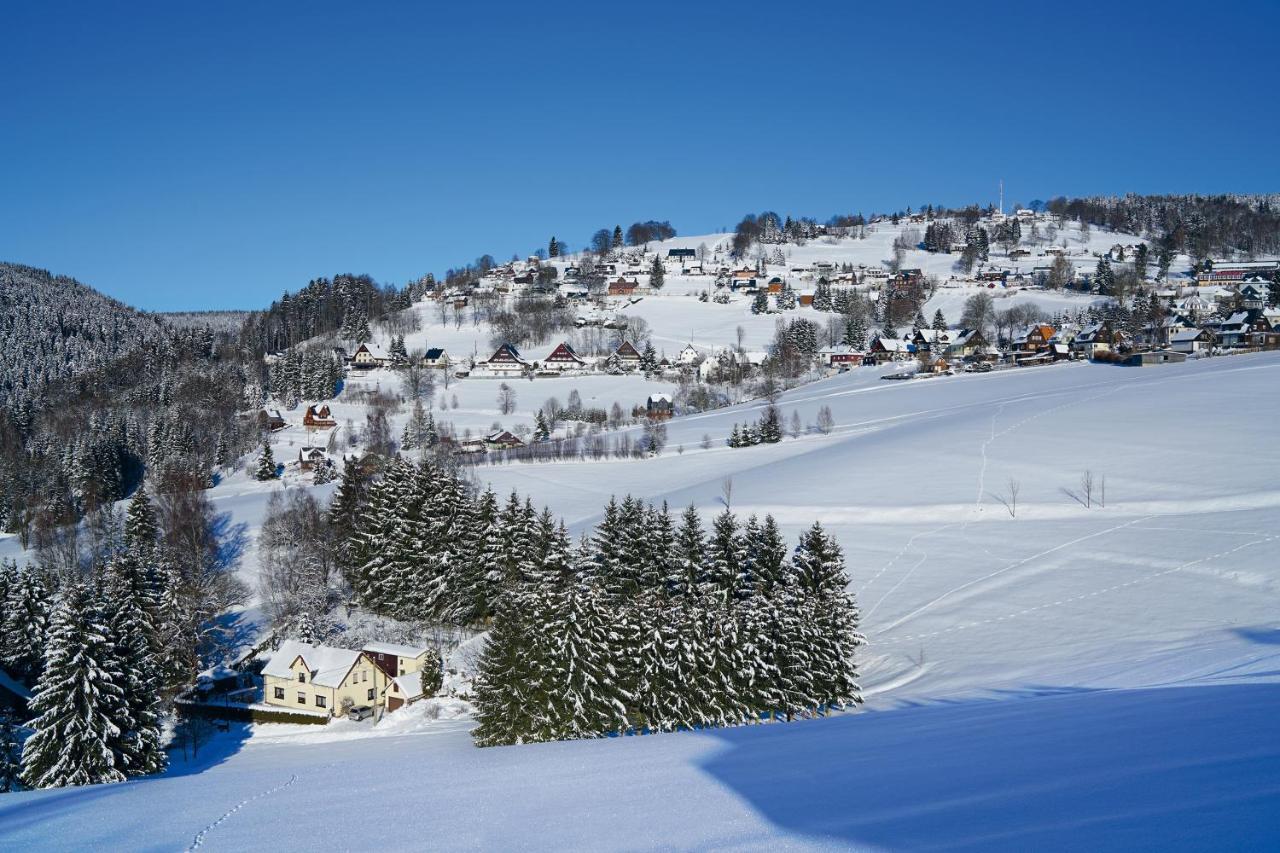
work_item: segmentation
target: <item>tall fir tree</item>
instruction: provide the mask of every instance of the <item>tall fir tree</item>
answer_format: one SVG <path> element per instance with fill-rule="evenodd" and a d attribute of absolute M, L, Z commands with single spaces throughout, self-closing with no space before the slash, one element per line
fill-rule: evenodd
<path fill-rule="evenodd" d="M 653 262 L 650 269 L 650 275 L 649 284 L 652 289 L 659 290 L 664 286 L 665 280 L 665 268 L 660 256 L 655 255 Z"/>
<path fill-rule="evenodd" d="M 30 709 L 37 715 L 30 725 L 33 732 L 24 745 L 22 779 L 27 788 L 44 788 L 122 781 L 126 776 L 116 764 L 116 756 L 110 745 L 121 733 L 112 716 L 121 707 L 122 691 L 110 670 L 111 652 L 106 627 L 101 623 L 88 586 L 79 583 L 68 585 L 52 615 L 42 675 L 36 686 Z"/>
<path fill-rule="evenodd" d="M 264 439 L 255 471 L 255 479 L 262 481 L 267 481 L 277 478 L 277 467 L 272 452 L 269 441 Z"/>

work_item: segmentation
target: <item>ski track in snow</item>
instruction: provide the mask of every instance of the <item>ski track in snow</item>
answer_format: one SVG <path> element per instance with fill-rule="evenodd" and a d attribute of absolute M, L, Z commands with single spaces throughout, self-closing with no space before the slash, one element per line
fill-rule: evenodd
<path fill-rule="evenodd" d="M 888 632 L 917 617 L 953 595 L 1014 570 L 1040 558 L 1080 543 L 1112 533 L 1156 517 L 1148 515 L 1140 517 L 1111 527 L 1075 538 L 1015 561 L 1001 568 L 952 588 L 881 628 L 880 632 Z"/>
<path fill-rule="evenodd" d="M 202 846 L 208 834 L 246 806 L 258 800 L 274 794 L 292 785 L 299 778 L 297 774 L 292 774 L 286 782 L 261 792 L 238 803 L 214 821 L 198 832 L 194 837 L 191 845 L 186 849 L 187 853 L 191 853 Z"/>
<path fill-rule="evenodd" d="M 879 642 L 883 645 L 894 645 L 948 634 L 980 626 L 1002 622 L 1029 614 L 1107 594 L 1169 575 L 1208 561 L 1223 558 L 1250 547 L 1279 540 L 1280 536 L 1271 535 L 1256 539 L 1228 549 L 1117 584 L 1034 606 L 999 616 L 925 633 L 887 639 Z"/>

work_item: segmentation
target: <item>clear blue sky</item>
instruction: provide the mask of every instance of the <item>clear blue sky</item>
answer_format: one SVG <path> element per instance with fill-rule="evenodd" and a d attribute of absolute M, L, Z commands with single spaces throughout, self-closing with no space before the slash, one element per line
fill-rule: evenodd
<path fill-rule="evenodd" d="M 396 284 L 491 253 L 500 259 L 544 245 L 551 234 L 580 247 L 597 227 L 669 218 L 682 234 L 706 233 L 762 208 L 800 216 L 994 200 L 996 179 L 1004 177 L 1007 200 L 1122 192 L 1263 192 L 1280 190 L 1279 3 L 922 3 L 680 4 L 422 3 L 24 3 L 2 0 L 0 78 L 5 120 L 0 132 L 0 258 L 50 268 L 150 309 L 257 307 L 317 276 L 359 271 Z"/>

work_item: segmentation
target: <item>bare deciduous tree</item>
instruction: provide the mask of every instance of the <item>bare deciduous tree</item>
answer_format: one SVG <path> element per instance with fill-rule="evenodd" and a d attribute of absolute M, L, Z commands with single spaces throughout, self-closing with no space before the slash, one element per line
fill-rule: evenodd
<path fill-rule="evenodd" d="M 504 415 L 512 414 L 515 410 L 516 404 L 516 393 L 507 383 L 503 382 L 499 387 L 499 393 L 497 398 L 498 406 L 500 413 Z"/>
<path fill-rule="evenodd" d="M 833 431 L 835 423 L 833 415 L 829 406 L 824 405 L 820 409 L 817 416 L 817 428 L 824 434 L 829 434 Z"/>
<path fill-rule="evenodd" d="M 1020 491 L 1020 484 L 1018 480 L 1011 478 L 1006 482 L 1006 487 L 1004 492 L 999 494 L 990 494 L 993 498 L 1004 506 L 1009 513 L 1011 517 L 1016 517 L 1017 510 L 1018 498 Z"/>

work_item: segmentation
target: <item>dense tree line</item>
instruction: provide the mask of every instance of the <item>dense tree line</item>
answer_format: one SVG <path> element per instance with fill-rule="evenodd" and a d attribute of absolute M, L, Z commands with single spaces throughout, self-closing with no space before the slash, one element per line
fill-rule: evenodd
<path fill-rule="evenodd" d="M 378 284 L 368 275 L 340 274 L 331 278 L 317 278 L 295 293 L 286 293 L 265 310 L 251 314 L 245 322 L 240 335 L 241 344 L 257 355 L 287 350 L 317 336 L 352 328 L 408 307 L 435 283 L 428 278 L 402 289 Z"/>
<path fill-rule="evenodd" d="M 855 653 L 862 641 L 839 547 L 817 524 L 803 534 L 791 557 L 773 518 L 751 518 L 743 525 L 726 509 L 707 531 L 692 506 L 676 521 L 667 510 L 629 498 L 610 502 L 594 535 L 574 547 L 564 529 L 544 514 L 534 522 L 531 548 L 516 575 L 502 590 L 476 682 L 477 727 L 472 735 L 480 746 L 602 736 L 619 733 L 744 724 L 768 715 L 780 719 L 859 702 Z"/>
<path fill-rule="evenodd" d="M 1229 256 L 1237 252 L 1248 256 L 1280 253 L 1280 198 L 1274 196 L 1224 195 L 1130 195 L 1120 197 L 1057 198 L 1048 202 L 1048 209 L 1054 214 L 1119 231 L 1152 237 L 1161 253 L 1187 253 L 1197 260 L 1215 256 Z"/>
<path fill-rule="evenodd" d="M 0 336 L 5 344 L 0 369 L 0 528 L 21 535 L 23 546 L 49 544 L 62 528 L 133 492 L 148 467 L 159 489 L 190 481 L 208 485 L 217 467 L 252 441 L 255 425 L 236 420 L 235 413 L 245 405 L 244 388 L 259 368 L 245 359 L 232 336 L 205 326 L 177 327 L 111 300 L 72 280 L 24 267 L 0 264 Z"/>
<path fill-rule="evenodd" d="M 332 520 L 351 524 L 340 552 L 344 573 L 358 600 L 372 611 L 399 618 L 492 627 L 476 689 L 480 723 L 475 739 L 483 745 L 599 735 L 632 729 L 736 724 L 769 712 L 784 716 L 858 701 L 854 653 L 861 640 L 839 546 L 817 525 L 805 533 L 791 557 L 772 518 L 741 523 L 726 510 L 707 531 L 696 509 L 688 508 L 677 522 L 668 511 L 631 498 L 610 502 L 593 536 L 574 546 L 561 522 L 513 493 L 503 502 L 490 490 L 471 498 L 461 478 L 432 460 L 413 464 L 396 457 L 377 478 L 367 470 L 349 467 L 329 511 Z"/>
<path fill-rule="evenodd" d="M 191 572 L 184 553 L 191 545 L 191 530 L 179 530 L 169 509 L 157 508 L 141 490 L 113 535 L 113 547 L 82 573 L 58 576 L 31 564 L 0 563 L 0 666 L 34 692 L 27 726 L 31 731 L 21 749 L 19 778 L 26 787 L 37 788 L 119 781 L 164 770 L 167 760 L 161 742 L 161 718 L 181 690 L 190 685 L 200 665 L 201 645 L 208 640 L 208 620 L 233 602 L 224 595 L 209 595 L 218 580 Z M 6 760 L 13 760 L 12 752 L 0 756 L 0 777 Z"/>

